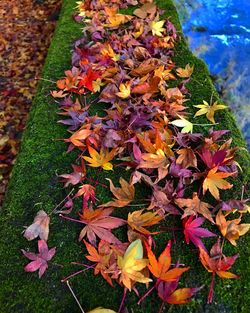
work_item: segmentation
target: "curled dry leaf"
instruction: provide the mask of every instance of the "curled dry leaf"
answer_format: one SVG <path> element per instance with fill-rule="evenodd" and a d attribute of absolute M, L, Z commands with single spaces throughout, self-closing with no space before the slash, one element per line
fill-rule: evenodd
<path fill-rule="evenodd" d="M 125 179 L 121 178 L 120 178 L 119 182 L 121 186 L 121 188 L 118 188 L 114 187 L 113 183 L 110 179 L 106 179 L 110 182 L 110 190 L 116 198 L 116 199 L 113 200 L 101 205 L 101 207 L 123 207 L 127 205 L 133 201 L 134 200 L 135 192 L 135 187 L 131 184 L 128 183 Z"/>
<path fill-rule="evenodd" d="M 39 210 L 41 211 L 38 211 L 36 216 L 34 219 L 33 223 L 25 230 L 24 235 L 25 238 L 30 241 L 38 237 L 39 235 L 40 239 L 47 241 L 48 239 L 49 232 L 49 228 L 50 218 L 44 210 Z"/>
<path fill-rule="evenodd" d="M 240 236 L 242 236 L 248 232 L 250 228 L 250 224 L 240 224 L 241 220 L 241 218 L 230 220 L 226 220 L 226 219 L 221 209 L 217 214 L 216 217 L 216 224 L 218 227 L 221 233 L 232 245 L 236 246 L 236 240 L 238 240 Z"/>
<path fill-rule="evenodd" d="M 182 218 L 184 218 L 191 215 L 197 215 L 198 213 L 202 215 L 212 223 L 214 224 L 214 220 L 213 220 L 211 211 L 208 209 L 213 207 L 208 203 L 201 201 L 198 196 L 197 193 L 193 193 L 193 197 L 192 199 L 186 198 L 179 198 L 175 199 L 175 204 L 176 202 L 177 206 L 184 210 L 184 212 L 182 216 Z"/>

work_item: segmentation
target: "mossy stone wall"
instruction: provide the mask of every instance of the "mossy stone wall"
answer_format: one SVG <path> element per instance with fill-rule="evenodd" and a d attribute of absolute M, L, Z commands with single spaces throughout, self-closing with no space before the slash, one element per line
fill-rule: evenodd
<path fill-rule="evenodd" d="M 37 273 L 25 273 L 22 268 L 28 261 L 22 256 L 21 249 L 36 251 L 36 242 L 27 242 L 22 235 L 23 226 L 30 224 L 39 208 L 49 212 L 64 198 L 66 194 L 57 178 L 57 174 L 68 172 L 71 164 L 76 159 L 74 153 L 66 154 L 66 147 L 64 143 L 55 139 L 67 136 L 65 127 L 56 123 L 58 119 L 57 113 L 58 109 L 54 101 L 49 95 L 50 90 L 54 88 L 54 84 L 42 79 L 35 98 L 26 130 L 23 136 L 21 149 L 11 179 L 4 206 L 1 211 L 0 248 L 0 277 L 1 281 L 0 294 L 0 313 L 7 313 L 22 312 L 29 313 L 69 313 L 80 312 L 67 287 L 60 282 L 62 278 L 79 269 L 69 263 L 73 261 L 85 262 L 83 250 L 83 245 L 76 242 L 79 231 L 78 225 L 62 221 L 57 217 L 52 217 L 48 246 L 57 246 L 57 253 L 43 278 L 39 281 Z M 233 268 L 235 272 L 241 275 L 241 280 L 222 280 L 216 279 L 215 290 L 215 301 L 213 305 L 206 305 L 206 297 L 211 277 L 202 267 L 194 255 L 196 251 L 183 244 L 176 245 L 173 251 L 176 260 L 181 250 L 181 262 L 191 265 L 190 271 L 183 276 L 183 285 L 190 287 L 205 284 L 205 288 L 200 292 L 190 304 L 183 306 L 166 307 L 165 312 L 200 312 L 223 313 L 248 312 L 250 305 L 250 297 L 248 291 L 250 287 L 249 266 L 250 239 L 246 236 L 239 240 L 239 247 L 236 249 L 226 244 L 225 253 L 231 255 L 239 251 L 240 257 Z M 44 68 L 42 78 L 50 80 L 56 80 L 63 76 L 63 71 L 70 68 L 71 51 L 73 43 L 81 34 L 81 26 L 73 21 L 72 14 L 76 5 L 76 0 L 65 0 L 63 6 L 60 17 Z M 100 305 L 117 310 L 123 292 L 120 287 L 112 288 L 100 277 L 96 277 L 89 271 L 73 279 L 72 285 L 82 305 L 87 311 Z M 215 101 L 217 96 L 206 66 L 203 62 L 193 56 L 183 38 L 175 50 L 175 59 L 178 66 L 185 66 L 188 62 L 195 65 L 194 75 L 188 85 L 191 95 L 190 112 L 194 113 L 191 105 L 200 103 L 204 100 L 209 101 L 213 92 Z M 233 181 L 234 189 L 223 193 L 224 198 L 240 197 L 242 185 L 247 183 L 249 177 L 250 163 L 249 154 L 242 149 L 239 153 L 238 160 L 244 171 Z M 244 147 L 245 143 L 232 115 L 228 110 L 218 112 L 217 118 L 221 129 L 231 129 L 235 145 Z M 126 300 L 126 306 L 135 313 L 156 313 L 160 304 L 159 298 L 153 297 L 143 302 L 139 308 L 136 304 L 137 298 L 132 292 Z M 155 1 L 166 10 L 165 16 L 170 18 L 180 33 L 181 28 L 175 8 L 171 0 Z M 167 233 L 156 236 L 159 251 L 163 249 L 171 234 Z M 97 196 L 110 200 L 110 195 L 104 192 Z M 139 288 L 140 293 L 144 293 L 144 287 Z M 113 176 L 119 176 L 114 172 Z"/>

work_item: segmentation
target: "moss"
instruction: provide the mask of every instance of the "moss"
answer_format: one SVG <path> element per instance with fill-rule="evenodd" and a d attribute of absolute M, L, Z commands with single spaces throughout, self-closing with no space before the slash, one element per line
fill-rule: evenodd
<path fill-rule="evenodd" d="M 54 139 L 66 136 L 65 127 L 56 123 L 58 118 L 55 103 L 47 96 L 54 85 L 47 81 L 41 80 L 30 115 L 29 122 L 22 140 L 22 147 L 13 171 L 4 207 L 1 213 L 0 248 L 1 257 L 0 270 L 1 285 L 0 294 L 1 312 L 5 313 L 22 312 L 36 313 L 53 312 L 63 313 L 70 312 L 80 312 L 66 286 L 59 281 L 79 268 L 69 263 L 73 261 L 84 262 L 83 248 L 76 242 L 80 227 L 72 223 L 63 221 L 56 217 L 52 218 L 49 242 L 50 247 L 57 246 L 57 254 L 42 280 L 38 280 L 37 273 L 27 274 L 22 270 L 27 260 L 21 256 L 20 249 L 36 250 L 36 242 L 27 242 L 22 236 L 23 225 L 28 225 L 39 208 L 50 212 L 66 194 L 55 175 L 69 171 L 70 163 L 74 162 L 75 154 L 65 154 L 66 147 L 64 143 Z M 239 246 L 237 250 L 225 243 L 225 252 L 230 255 L 239 251 L 241 256 L 234 267 L 234 271 L 242 275 L 241 280 L 220 280 L 216 278 L 215 297 L 215 303 L 209 306 L 205 304 L 211 275 L 204 270 L 198 261 L 193 262 L 195 250 L 181 242 L 173 247 L 173 258 L 176 262 L 181 250 L 180 261 L 191 265 L 190 271 L 183 275 L 183 281 L 182 285 L 193 286 L 204 284 L 205 288 L 195 298 L 191 303 L 185 306 L 171 306 L 171 312 L 247 312 L 250 305 L 250 298 L 247 294 L 249 287 L 249 239 L 245 237 L 239 240 Z M 75 5 L 75 0 L 68 0 L 64 3 L 53 41 L 51 45 L 42 76 L 45 79 L 56 80 L 63 75 L 63 71 L 69 68 L 72 44 L 81 34 L 80 26 L 72 21 L 72 15 Z M 100 277 L 93 278 L 92 272 L 86 272 L 72 280 L 72 285 L 83 306 L 87 310 L 100 305 L 116 309 L 123 293 L 120 287 L 112 288 Z M 188 63 L 195 64 L 194 74 L 188 86 L 192 96 L 190 102 L 190 112 L 192 112 L 191 106 L 205 100 L 209 101 L 213 92 L 214 100 L 218 99 L 207 68 L 203 62 L 193 56 L 182 35 L 182 40 L 176 48 L 175 61 L 178 66 L 184 66 Z M 229 111 L 217 113 L 217 119 L 220 123 L 220 128 L 231 130 L 235 145 L 244 147 L 245 143 L 232 115 Z M 239 154 L 239 162 L 243 168 L 243 173 L 234 182 L 234 190 L 223 194 L 225 198 L 239 197 L 242 184 L 247 182 L 249 175 L 249 156 L 243 149 Z M 126 305 L 136 313 L 152 313 L 157 312 L 160 302 L 155 296 L 143 302 L 141 307 L 136 306 L 136 295 L 130 294 L 126 301 Z M 165 15 L 174 23 L 181 35 L 181 27 L 175 8 L 171 0 L 156 1 L 161 7 L 166 9 Z M 159 253 L 163 248 L 166 241 L 172 237 L 172 233 L 165 233 L 156 236 Z M 98 197 L 105 201 L 110 199 L 110 195 L 107 190 L 101 190 Z M 117 230 L 118 236 L 124 237 L 126 233 L 125 228 Z M 117 171 L 108 175 L 114 179 L 121 173 L 120 169 L 118 175 Z M 145 291 L 144 287 L 137 286 L 141 294 Z M 143 190 L 138 193 L 138 198 L 142 198 Z M 106 174 L 100 178 L 104 183 Z M 194 131 L 204 131 L 200 127 Z M 122 216 L 122 209 L 117 214 Z M 206 241 L 212 245 L 213 240 Z"/>

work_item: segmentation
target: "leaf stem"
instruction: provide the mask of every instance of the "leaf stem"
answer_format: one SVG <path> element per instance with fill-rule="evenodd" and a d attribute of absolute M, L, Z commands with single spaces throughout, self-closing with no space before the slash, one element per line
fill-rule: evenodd
<path fill-rule="evenodd" d="M 212 278 L 211 282 L 208 296 L 207 303 L 208 304 L 212 303 L 214 290 L 215 274 L 214 270 L 212 274 Z"/>
<path fill-rule="evenodd" d="M 63 215 L 64 214 L 59 214 L 59 218 L 60 217 L 67 220 L 79 223 L 86 224 L 86 222 L 79 220 L 68 217 Z"/>
<path fill-rule="evenodd" d="M 121 311 L 123 307 L 126 296 L 127 290 L 127 288 L 124 288 L 123 297 L 122 298 L 118 312 L 119 313 L 121 313 Z"/>
<path fill-rule="evenodd" d="M 162 303 L 158 312 L 158 313 L 162 313 L 163 309 L 164 309 L 165 303 L 163 300 Z"/>
<path fill-rule="evenodd" d="M 139 306 L 141 302 L 155 289 L 156 285 L 155 283 L 152 288 L 151 288 L 141 297 L 137 303 Z"/>
<path fill-rule="evenodd" d="M 70 285 L 68 280 L 67 279 L 66 283 L 71 293 L 79 307 L 82 313 L 86 313 L 85 312 L 82 307 L 73 290 Z"/>
<path fill-rule="evenodd" d="M 79 271 L 72 274 L 61 280 L 62 283 L 68 280 L 69 279 L 74 277 L 75 276 L 76 276 L 81 273 L 89 269 L 90 268 L 86 268 L 84 269 Z"/>
<path fill-rule="evenodd" d="M 58 204 L 56 206 L 49 214 L 50 216 L 51 214 L 56 212 L 57 208 L 61 206 L 63 202 L 65 202 L 69 196 L 73 193 L 74 189 L 74 187 L 63 200 Z"/>

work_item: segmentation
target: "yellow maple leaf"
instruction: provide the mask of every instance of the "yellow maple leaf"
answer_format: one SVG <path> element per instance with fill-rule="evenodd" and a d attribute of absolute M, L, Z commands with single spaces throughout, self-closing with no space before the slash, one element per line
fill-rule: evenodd
<path fill-rule="evenodd" d="M 102 82 L 101 78 L 97 78 L 97 80 L 92 82 L 93 87 L 93 91 L 94 93 L 96 92 L 100 92 L 102 86 L 106 85 L 104 84 L 106 83 Z"/>
<path fill-rule="evenodd" d="M 214 115 L 216 111 L 221 110 L 227 108 L 227 106 L 222 104 L 218 104 L 218 102 L 216 101 L 212 104 L 214 105 L 209 105 L 208 102 L 207 102 L 203 100 L 203 104 L 195 105 L 193 106 L 200 109 L 201 110 L 198 110 L 194 116 L 195 117 L 200 116 L 204 114 L 206 114 L 207 119 L 214 124 L 215 124 Z"/>
<path fill-rule="evenodd" d="M 123 99 L 125 99 L 129 97 L 131 92 L 131 83 L 129 82 L 124 83 L 126 84 L 121 83 L 119 87 L 120 92 L 117 92 L 116 95 Z"/>
<path fill-rule="evenodd" d="M 218 168 L 219 167 L 213 167 L 208 173 L 203 183 L 203 194 L 205 194 L 205 193 L 208 189 L 215 199 L 220 200 L 219 189 L 223 189 L 224 190 L 229 189 L 233 186 L 223 179 L 233 175 L 234 173 L 217 172 Z"/>
<path fill-rule="evenodd" d="M 140 239 L 137 239 L 129 245 L 123 257 L 119 256 L 118 257 L 117 263 L 120 271 L 120 277 L 119 281 L 127 288 L 131 291 L 132 287 L 135 282 L 146 283 L 153 281 L 149 278 L 144 276 L 141 272 L 147 265 L 148 263 L 148 259 L 143 259 L 143 247 Z"/>
<path fill-rule="evenodd" d="M 101 54 L 104 56 L 108 56 L 114 61 L 118 61 L 120 59 L 120 55 L 115 53 L 113 49 L 110 45 L 109 43 L 108 45 L 104 46 L 101 50 Z"/>
<path fill-rule="evenodd" d="M 88 146 L 88 150 L 90 155 L 90 157 L 84 156 L 82 157 L 89 163 L 88 165 L 92 167 L 101 167 L 105 170 L 112 170 L 113 168 L 113 166 L 109 161 L 113 159 L 116 153 L 116 149 L 112 149 L 110 152 L 107 150 L 101 149 L 100 153 L 90 146 Z"/>
<path fill-rule="evenodd" d="M 165 30 L 165 28 L 163 28 L 163 26 L 165 22 L 166 21 L 152 21 L 150 25 L 151 30 L 153 35 L 155 35 L 159 37 L 161 37 L 164 35 L 162 34 Z"/>
<path fill-rule="evenodd" d="M 188 64 L 184 67 L 186 68 L 177 68 L 176 71 L 178 76 L 182 78 L 187 78 L 191 76 L 193 72 L 194 66 L 190 66 L 190 64 Z"/>

